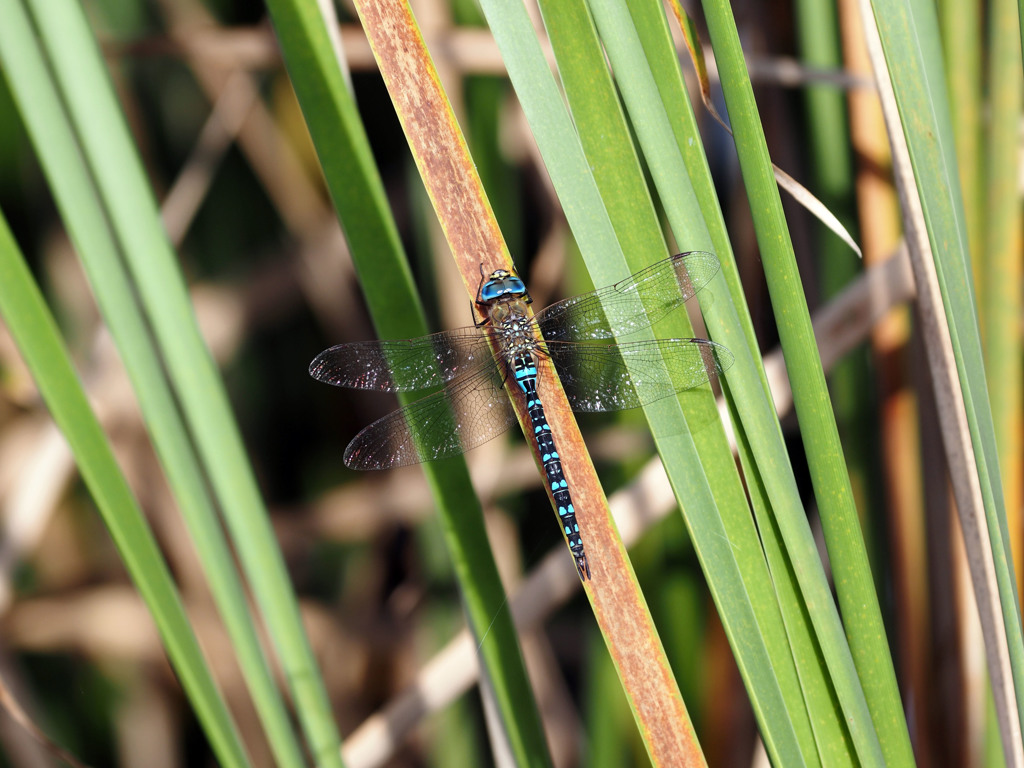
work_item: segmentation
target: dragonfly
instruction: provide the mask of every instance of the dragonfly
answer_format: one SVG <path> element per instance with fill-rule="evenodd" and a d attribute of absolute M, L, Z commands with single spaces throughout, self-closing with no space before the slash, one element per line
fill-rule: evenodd
<path fill-rule="evenodd" d="M 695 250 L 665 259 L 615 284 L 551 304 L 531 317 L 529 307 L 532 302 L 523 280 L 516 273 L 500 268 L 485 278 L 483 268 L 475 302 L 484 319 L 474 325 L 410 339 L 342 343 L 319 353 L 308 368 L 313 379 L 340 387 L 387 392 L 438 390 L 365 426 L 348 445 L 342 458 L 348 467 L 360 470 L 382 470 L 459 455 L 507 431 L 518 420 L 504 385 L 511 380 L 524 397 L 537 454 L 581 581 L 592 578 L 571 495 L 538 389 L 537 365 L 542 357 L 553 363 L 571 409 L 578 412 L 616 411 L 638 407 L 699 386 L 720 375 L 733 363 L 733 355 L 723 346 L 707 339 L 679 338 L 610 343 L 612 339 L 645 330 L 682 305 L 710 282 L 721 267 L 716 255 Z"/>

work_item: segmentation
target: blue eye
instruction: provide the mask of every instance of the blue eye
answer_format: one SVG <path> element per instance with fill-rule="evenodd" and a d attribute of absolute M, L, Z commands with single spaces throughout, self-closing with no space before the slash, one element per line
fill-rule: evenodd
<path fill-rule="evenodd" d="M 495 300 L 502 295 L 503 291 L 502 286 L 503 281 L 497 280 L 491 280 L 484 284 L 481 290 L 481 300 L 485 302 Z"/>
<path fill-rule="evenodd" d="M 480 298 L 482 302 L 494 301 L 507 294 L 519 296 L 526 294 L 526 289 L 522 280 L 516 276 L 507 274 L 503 277 L 491 279 L 486 282 L 481 289 L 480 294 Z"/>

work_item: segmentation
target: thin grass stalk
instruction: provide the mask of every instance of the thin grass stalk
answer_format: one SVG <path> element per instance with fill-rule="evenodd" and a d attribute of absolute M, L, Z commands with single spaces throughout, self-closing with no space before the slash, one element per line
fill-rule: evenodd
<path fill-rule="evenodd" d="M 860 7 L 890 137 L 919 298 L 919 310 L 946 454 L 981 620 L 1007 764 L 1024 765 L 1015 679 L 1020 670 L 1018 662 L 1020 633 L 1012 571 L 1008 570 L 1005 518 L 1000 509 L 1001 488 L 990 485 L 994 468 L 988 460 L 992 441 L 991 418 L 985 393 L 976 389 L 984 378 L 983 370 L 964 370 L 980 353 L 966 244 L 955 181 L 946 177 L 955 172 L 949 111 L 944 92 L 925 73 L 941 72 L 941 58 L 935 48 L 937 25 L 933 7 L 881 6 L 873 17 L 867 0 L 862 0 Z M 904 128 L 900 121 L 929 126 L 925 134 Z M 941 252 L 932 247 L 936 238 L 953 253 Z M 936 182 L 944 185 L 942 191 L 929 188 Z M 943 276 L 956 274 L 953 283 Z M 961 311 L 969 317 L 956 318 Z"/>
<path fill-rule="evenodd" d="M 263 653 L 247 608 L 243 586 L 233 568 L 233 559 L 221 530 L 200 469 L 138 307 L 80 152 L 21 6 L 11 4 L 4 13 L 7 23 L 0 31 L 0 58 L 71 236 L 79 250 L 102 311 L 117 344 L 163 467 L 210 582 L 211 588 L 277 760 L 281 765 L 300 766 L 303 758 L 282 699 Z"/>
<path fill-rule="evenodd" d="M 1021 514 L 1024 498 L 1024 403 L 1019 395 L 1024 388 L 1024 354 L 1020 320 L 1024 313 L 1022 286 L 1024 282 L 1024 245 L 1020 182 L 1020 125 L 1024 87 L 1017 7 L 1013 0 L 994 0 L 988 7 L 988 117 L 984 144 L 986 201 L 982 277 L 981 319 L 986 368 L 1000 465 L 1006 469 L 1002 475 L 1009 539 L 1018 586 L 1023 568 Z"/>
<path fill-rule="evenodd" d="M 737 353 L 738 362 L 727 379 L 727 391 L 751 440 L 752 454 L 768 472 L 748 471 L 748 484 L 757 500 L 762 492 L 773 501 L 774 515 L 758 518 L 776 585 L 780 585 L 780 598 L 802 672 L 824 663 L 817 655 L 817 642 L 802 623 L 810 619 L 816 632 L 829 639 L 827 647 L 834 675 L 844 677 L 848 703 L 862 695 L 824 574 L 796 492 L 791 468 L 782 464 L 787 456 L 774 413 L 761 408 L 766 387 L 753 362 L 748 370 Z M 678 155 L 685 159 L 685 168 L 672 163 L 672 153 L 655 149 L 658 133 L 650 133 L 652 147 L 648 147 L 641 121 L 633 119 L 646 155 L 655 159 L 648 163 L 678 239 L 699 217 L 679 201 L 679 179 L 692 178 L 699 184 L 701 210 L 713 231 L 719 252 L 729 253 L 728 242 L 704 157 L 692 149 L 701 145 L 680 79 L 678 96 L 659 82 L 665 106 L 673 110 Z M 804 693 L 814 703 L 811 712 L 819 742 L 844 752 L 844 716 L 831 717 L 834 705 L 829 682 L 820 685 L 805 683 Z M 703 307 L 709 329 L 716 340 L 741 338 L 745 335 L 735 311 L 730 317 L 730 305 L 721 301 Z M 790 551 L 801 551 L 800 562 L 811 566 L 792 570 L 773 542 L 781 534 Z M 741 298 L 733 263 L 725 260 L 723 270 Z M 624 95 L 644 79 L 635 73 L 622 79 Z M 628 25 L 628 18 L 614 19 L 606 25 L 613 35 Z M 803 595 L 796 601 L 788 590 L 787 578 L 800 585 Z M 861 719 L 871 727 L 866 709 L 861 709 Z M 672 69 L 670 65 L 654 66 L 659 73 Z M 764 512 L 756 502 L 754 511 Z M 741 459 L 745 455 L 741 439 Z M 613 61 L 618 61 L 612 48 Z"/>
<path fill-rule="evenodd" d="M 820 759 L 830 765 L 850 764 L 854 759 L 853 747 L 820 650 L 811 619 L 834 611 L 823 570 L 798 576 L 787 561 L 779 522 L 794 521 L 786 534 L 791 542 L 800 541 L 807 554 L 806 562 L 815 562 L 815 545 L 804 518 L 791 467 L 782 461 L 787 455 L 759 357 L 752 357 L 751 369 L 735 366 L 724 390 L 734 424 L 743 426 L 736 431 L 737 445 L 765 553 L 772 571 L 772 579 L 785 620 L 784 644 L 799 666 L 799 684 L 785 684 L 784 694 L 805 701 L 807 715 L 794 715 L 800 708 L 789 708 L 799 734 L 804 734 L 802 719 L 809 714 Z M 719 312 L 721 302 L 703 308 L 713 338 L 747 338 L 751 349 L 757 349 L 752 324 L 745 304 L 719 204 L 675 52 L 659 3 L 630 3 L 631 9 L 675 137 L 676 148 L 686 167 L 670 162 L 671 152 L 648 148 L 640 135 L 646 155 L 659 158 L 650 164 L 663 201 L 673 199 L 668 193 L 684 177 L 692 178 L 700 207 L 697 212 L 667 204 L 670 222 L 678 233 L 703 217 L 718 252 L 729 256 L 723 260 L 723 271 L 737 310 L 734 317 Z M 808 595 L 808 578 L 813 578 L 818 588 L 812 601 L 828 608 L 808 613 L 801 590 Z M 692 46 L 698 39 L 691 23 L 677 3 L 672 7 Z M 775 470 L 762 476 L 754 456 L 760 457 L 761 466 L 773 466 Z M 809 763 L 819 759 L 813 747 L 803 752 Z M 637 79 L 633 78 L 623 82 L 624 93 Z M 702 59 L 698 48 L 693 57 L 698 68 Z M 837 620 L 834 626 L 836 637 L 842 636 Z M 780 514 L 786 507 L 794 510 L 794 514 Z"/>
<path fill-rule="evenodd" d="M 866 351 L 858 349 L 829 373 L 828 382 L 843 443 L 853 491 L 878 592 L 886 595 L 882 585 L 888 583 L 895 570 L 898 574 L 899 552 L 891 560 L 884 557 L 900 539 L 893 538 L 886 547 L 884 506 L 880 503 L 882 494 L 876 430 L 872 428 L 876 395 Z M 833 87 L 812 84 L 804 90 L 808 157 L 806 169 L 812 191 L 859 241 L 862 237 L 855 227 L 853 160 L 843 92 Z M 823 70 L 842 68 L 837 6 L 832 3 L 804 0 L 798 3 L 795 18 L 801 56 L 806 65 Z M 826 301 L 853 279 L 862 266 L 841 240 L 833 236 L 824 226 L 815 225 L 812 234 L 815 244 L 812 266 L 819 276 L 821 299 Z M 894 609 L 889 601 L 887 619 L 898 624 L 913 612 Z M 873 264 L 891 253 L 891 244 L 886 251 L 873 253 Z M 897 630 L 896 638 L 920 637 Z M 903 660 L 921 658 L 914 655 L 900 655 Z"/>
<path fill-rule="evenodd" d="M 984 250 L 978 252 L 982 261 L 980 276 L 975 273 L 976 289 L 983 297 L 980 320 L 997 446 L 1001 467 L 1013 572 L 1020 590 L 1022 569 L 1022 489 L 1024 457 L 1024 406 L 1019 399 L 1024 381 L 1021 325 L 1022 307 L 1022 216 L 1019 184 L 1021 96 L 1023 85 L 1018 10 L 1013 0 L 999 0 L 988 5 L 987 45 L 987 117 L 984 128 Z M 998 721 L 991 696 L 985 696 L 985 757 L 989 766 L 1001 761 Z"/>
<path fill-rule="evenodd" d="M 940 0 L 937 5 L 944 51 L 945 75 L 950 103 L 957 105 L 951 114 L 968 241 L 976 291 L 984 291 L 985 282 L 982 278 L 982 270 L 985 236 L 984 210 L 986 193 L 984 185 L 985 167 L 982 144 L 983 56 L 983 3 Z M 976 292 L 976 301 L 983 304 L 985 296 Z"/>
<path fill-rule="evenodd" d="M 719 0 L 707 0 L 704 7 L 732 125 L 778 327 L 794 395 L 794 399 L 823 526 L 846 632 L 877 735 L 854 724 L 851 732 L 861 760 L 872 764 L 884 759 L 891 764 L 911 764 L 913 757 L 902 705 L 871 574 L 833 416 L 786 225 L 770 164 L 730 7 Z M 841 699 L 858 709 L 858 696 L 846 680 L 836 685 Z"/>
<path fill-rule="evenodd" d="M 1007 599 L 1005 578 L 1013 575 L 1001 566 L 1010 560 L 1002 495 L 991 414 L 985 381 L 978 322 L 967 255 L 967 244 L 959 190 L 955 183 L 943 183 L 939 190 L 926 183 L 930 176 L 943 177 L 956 167 L 946 92 L 936 86 L 936 72 L 941 72 L 942 54 L 938 47 L 937 24 L 933 7 L 913 0 L 878 0 L 876 17 L 900 115 L 926 116 L 933 129 L 927 132 L 904 130 L 911 161 L 920 195 L 928 237 L 944 246 L 933 248 L 936 259 L 936 273 L 943 296 L 958 373 L 961 380 L 979 480 L 993 543 L 993 556 L 998 560 L 1001 599 Z M 1014 634 L 1019 638 L 1019 610 L 1007 604 L 1007 615 L 1016 614 Z M 910 48 L 900 51 L 900 46 L 910 43 Z M 1010 647 L 1019 645 L 1013 638 Z"/>
<path fill-rule="evenodd" d="M 978 319 L 985 349 L 987 372 L 990 381 L 997 446 L 1004 469 L 1019 467 L 1020 455 L 1006 463 L 1020 432 L 1019 415 L 1016 428 L 1012 412 L 1014 404 L 1006 400 L 1007 388 L 1019 363 L 1012 358 L 1000 359 L 1018 323 L 1004 326 L 1000 315 L 1013 301 L 1014 264 L 1005 262 L 1015 234 L 1008 231 L 1018 190 L 1005 188 L 1006 180 L 1018 163 L 1007 158 L 1005 146 L 1006 121 L 1014 118 L 1002 113 L 1000 106 L 1014 113 L 1012 88 L 1018 87 L 1020 62 L 1015 62 L 1016 72 L 1008 72 L 1007 52 L 1020 45 L 1008 46 L 1007 35 L 1016 36 L 1016 12 L 1003 3 L 988 8 L 989 24 L 985 35 L 982 4 L 943 2 L 938 4 L 939 20 L 943 41 L 950 102 L 957 106 L 951 113 L 976 301 L 983 309 Z M 1014 554 L 1014 570 L 1019 591 L 1021 583 L 1020 472 L 1012 468 L 1005 476 L 1003 491 L 1011 501 L 1007 507 L 1007 526 L 1011 532 L 1010 549 Z M 993 712 L 986 693 L 966 697 L 968 712 Z M 988 99 L 987 117 L 983 119 L 985 92 L 982 71 L 987 65 Z M 1010 270 L 992 281 L 994 265 Z M 993 47 L 986 63 L 984 52 L 987 43 Z M 1000 154 L 1002 167 L 995 167 L 992 161 Z M 996 20 L 1010 25 L 1006 29 L 995 26 Z M 986 741 L 992 723 L 986 722 Z M 964 663 L 970 665 L 978 660 L 967 658 Z M 993 247 L 992 238 L 1000 242 Z"/>
<path fill-rule="evenodd" d="M 865 357 L 859 352 L 832 371 L 828 380 L 843 441 L 878 593 L 883 596 L 883 607 L 899 651 L 894 654 L 906 696 L 914 702 L 913 712 L 926 712 L 931 704 L 927 615 L 927 583 L 923 508 L 920 502 L 917 428 L 913 397 L 905 388 L 903 349 L 909 334 L 907 309 L 900 310 L 903 319 L 887 318 L 872 336 L 876 352 L 872 365 L 882 383 L 878 388 Z M 889 164 L 884 128 L 874 92 L 854 88 L 850 95 L 850 107 L 861 111 L 853 120 L 853 131 L 860 131 L 855 157 L 874 157 L 861 174 L 857 189 L 863 211 L 861 237 L 865 266 L 887 258 L 900 236 L 896 198 L 878 171 Z M 853 166 L 847 127 L 836 125 L 835 114 L 844 122 L 843 95 L 834 89 L 811 86 L 807 96 L 810 159 L 808 169 L 815 181 L 814 189 L 846 225 L 852 220 Z M 801 3 L 797 20 L 802 50 L 809 64 L 822 69 L 842 67 L 833 4 L 813 1 Z M 824 294 L 831 295 L 858 267 L 837 239 L 818 227 L 820 241 L 815 262 L 821 272 Z M 914 746 L 918 760 L 930 765 L 930 717 L 914 717 L 909 721 L 915 732 Z M 848 48 L 855 44 L 864 49 L 855 7 L 844 21 L 856 21 L 856 30 L 846 30 Z M 870 78 L 870 67 L 863 52 L 858 70 Z M 883 504 L 883 486 L 888 487 L 890 505 Z M 875 150 L 875 137 L 881 140 L 881 150 Z M 881 417 L 881 430 L 871 425 Z M 862 123 L 873 115 L 873 126 Z"/>
<path fill-rule="evenodd" d="M 274 642 L 312 753 L 320 765 L 340 767 L 340 741 L 321 678 L 301 622 L 297 603 L 219 374 L 200 334 L 177 260 L 164 232 L 154 198 L 113 91 L 99 51 L 81 7 L 70 0 L 33 0 L 28 4 L 88 164 L 153 331 L 189 427 L 270 636 Z"/>
<path fill-rule="evenodd" d="M 206 665 L 163 557 L 136 501 L 119 468 L 105 436 L 87 400 L 53 319 L 0 211 L 0 313 L 18 347 L 57 426 L 68 440 L 80 471 L 128 571 L 154 619 L 169 658 L 221 765 L 241 768 L 250 764 L 234 723 Z"/>
<path fill-rule="evenodd" d="M 681 457 L 676 446 L 658 444 L 702 562 L 715 564 L 705 570 L 750 693 L 770 751 L 791 748 L 792 722 L 805 724 L 805 755 L 814 755 L 814 745 L 774 596 L 771 592 L 757 537 L 750 528 L 750 516 L 742 496 L 729 495 L 737 474 L 731 455 L 719 453 L 714 438 L 722 433 L 703 428 L 693 436 L 698 449 L 694 458 Z M 609 80 L 601 47 L 582 33 L 591 26 L 585 10 L 571 12 L 572 3 L 542 4 L 577 129 L 624 251 L 632 257 L 630 268 L 635 269 L 645 253 L 664 246 L 625 124 L 617 116 L 620 110 Z M 621 56 L 618 40 L 605 37 L 605 45 L 626 96 L 649 67 L 641 50 L 636 47 L 631 58 Z M 742 583 L 736 584 L 721 566 L 735 555 L 719 549 L 724 537 L 714 529 L 720 514 L 724 530 L 737 549 L 752 554 L 738 563 Z M 786 692 L 795 695 L 784 710 L 776 706 L 761 708 L 775 693 L 769 689 L 776 675 L 787 680 Z M 740 620 L 752 607 L 763 636 L 755 640 L 751 632 L 743 636 L 733 628 L 748 625 Z M 773 644 L 774 654 L 770 670 L 760 667 L 766 643 Z M 705 233 L 703 243 L 697 235 L 677 239 L 688 247 L 708 247 Z M 633 122 L 641 136 L 654 119 L 649 112 Z M 617 33 L 633 26 L 626 16 L 625 22 L 616 21 L 606 25 Z M 706 476 L 696 485 L 686 474 L 702 466 Z M 607 9 L 598 4 L 590 5 L 600 23 Z M 665 335 L 689 335 L 689 327 L 665 330 Z M 660 108 L 656 94 L 645 102 L 653 111 Z M 661 166 L 663 157 L 647 158 L 651 167 Z M 664 431 L 663 418 L 651 422 Z M 800 759 L 789 753 L 781 762 Z M 775 728 L 788 733 L 775 739 Z M 714 494 L 709 499 L 700 484 Z"/>
<path fill-rule="evenodd" d="M 959 437 L 959 430 L 950 431 L 950 444 L 966 445 L 974 461 L 961 466 L 951 458 L 951 471 L 961 470 L 964 476 L 957 502 L 965 535 L 974 528 L 986 534 L 985 552 L 971 551 L 972 569 L 989 650 L 989 663 L 998 666 L 1000 674 L 993 674 L 993 685 L 1003 687 L 996 694 L 1006 754 L 1024 761 L 1020 746 L 1021 717 L 1024 711 L 1024 645 L 1009 540 L 991 409 L 987 389 L 961 199 L 956 181 L 956 158 L 946 91 L 942 84 L 943 65 L 934 5 L 916 0 L 873 0 L 875 16 L 901 123 L 887 113 L 892 141 L 897 130 L 904 135 L 921 206 L 920 218 L 929 242 L 922 242 L 921 253 L 931 250 L 941 303 L 933 305 L 944 313 L 958 382 L 948 389 L 955 396 L 960 392 L 969 440 Z M 985 593 L 987 578 L 993 578 L 1001 615 L 986 616 L 990 608 Z M 946 355 L 945 339 L 939 339 L 942 345 L 930 349 L 930 355 Z M 1008 656 L 1008 668 L 1001 663 Z"/>
<path fill-rule="evenodd" d="M 888 512 L 896 627 L 895 638 L 900 650 L 896 655 L 909 701 L 915 712 L 929 712 L 937 700 L 932 692 L 937 687 L 930 666 L 934 643 L 929 624 L 929 606 L 921 597 L 929 592 L 928 558 L 923 550 L 927 545 L 917 401 L 909 383 L 911 327 L 909 308 L 901 307 L 887 314 L 873 329 L 871 340 L 878 383 L 882 475 Z M 898 201 L 887 173 L 892 164 L 877 92 L 863 88 L 849 91 L 850 135 L 857 162 L 856 192 L 865 265 L 879 264 L 893 249 L 901 237 Z M 841 27 L 846 68 L 869 79 L 872 75 L 856 1 L 844 0 L 840 4 Z M 923 765 L 931 764 L 932 745 L 937 744 L 933 717 L 913 718 L 915 754 Z"/>
<path fill-rule="evenodd" d="M 769 498 L 773 499 L 776 517 L 783 525 L 782 532 L 791 551 L 802 551 L 801 562 L 817 563 L 817 555 L 803 516 L 781 515 L 780 510 L 786 508 L 800 509 L 799 501 L 783 503 L 793 483 L 790 469 L 783 484 L 778 471 L 759 474 L 756 467 L 744 466 L 753 489 L 760 489 L 762 484 L 753 482 L 753 478 L 762 479 Z M 845 643 L 824 578 L 819 567 L 817 576 L 809 579 L 810 574 L 797 571 L 806 600 L 818 607 L 803 615 L 800 607 L 797 617 L 809 615 L 816 622 L 816 630 L 834 638 L 824 647 L 835 649 L 832 653 L 832 667 L 848 681 L 854 680 L 844 666 Z M 777 427 L 768 427 L 761 413 L 750 406 L 758 401 L 757 392 L 743 382 L 744 396 L 731 395 L 734 406 L 750 435 L 756 436 L 756 442 L 750 443 L 763 467 L 774 466 L 778 456 L 785 456 L 784 448 L 776 449 L 767 448 L 766 442 L 782 441 Z M 698 144 L 695 131 L 689 128 L 678 137 L 681 154 L 686 158 L 690 176 L 701 181 L 702 203 L 706 220 L 713 222 L 712 233 L 725 232 L 703 158 L 694 158 L 687 148 Z M 705 306 L 705 315 L 713 336 L 720 331 L 714 307 L 710 314 Z M 776 584 L 790 573 L 787 565 L 783 564 L 775 568 Z M 761 522 L 762 533 L 774 531 L 774 522 L 770 519 Z M 843 738 L 833 739 L 819 739 L 819 743 L 834 745 L 842 742 Z M 845 684 L 855 698 L 859 693 L 859 684 Z M 812 709 L 813 716 L 818 717 L 826 710 L 816 704 Z M 673 6 L 685 28 L 688 22 L 678 7 Z M 766 544 L 766 550 L 771 561 L 773 549 Z M 733 280 L 732 267 L 725 273 Z M 815 730 L 820 730 L 824 723 L 818 722 Z M 741 458 L 745 457 L 741 439 Z M 842 718 L 832 723 L 841 726 Z M 787 598 L 782 599 L 783 606 L 788 605 Z M 728 242 L 720 235 L 722 243 Z M 685 124 L 676 120 L 675 125 Z M 679 175 L 669 173 L 670 178 Z M 737 286 L 735 293 L 741 295 Z M 769 536 L 767 542 L 774 540 Z"/>
<path fill-rule="evenodd" d="M 887 572 L 882 541 L 884 528 L 878 476 L 876 433 L 870 426 L 875 416 L 872 377 L 865 350 L 858 350 L 836 367 L 827 380 L 846 453 L 848 470 L 876 583 L 879 587 L 886 582 Z M 807 148 L 808 152 L 807 169 L 811 190 L 840 221 L 847 230 L 855 232 L 853 166 L 844 94 L 834 87 L 810 84 L 805 91 Z M 838 10 L 834 3 L 815 0 L 800 0 L 795 17 L 801 58 L 809 67 L 824 70 L 836 70 L 842 66 L 838 24 Z M 831 298 L 855 277 L 862 265 L 839 238 L 833 236 L 827 228 L 816 224 L 812 230 L 816 245 L 813 262 L 818 272 L 822 299 Z"/>

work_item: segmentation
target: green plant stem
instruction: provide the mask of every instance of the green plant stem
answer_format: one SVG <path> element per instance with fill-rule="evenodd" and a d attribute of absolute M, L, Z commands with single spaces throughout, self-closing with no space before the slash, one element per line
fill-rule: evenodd
<path fill-rule="evenodd" d="M 0 58 L 69 232 L 79 252 L 106 321 L 116 341 L 158 455 L 201 560 L 278 763 L 295 768 L 303 764 L 302 754 L 282 699 L 263 654 L 247 605 L 244 590 L 233 566 L 233 557 L 221 531 L 204 479 L 145 324 L 88 173 L 23 8 L 12 2 L 4 11 L 5 25 L 0 30 Z"/>
<path fill-rule="evenodd" d="M 889 649 L 839 439 L 788 230 L 731 10 L 724 0 L 705 0 L 704 7 L 748 196 L 780 338 L 785 355 L 803 441 L 812 478 L 849 645 L 875 728 L 869 731 L 860 720 L 851 721 L 851 735 L 863 764 L 912 764 L 914 759 Z M 844 685 L 837 687 L 845 708 L 861 709 L 855 690 Z"/>
<path fill-rule="evenodd" d="M 206 666 L 163 557 L 120 470 L 100 426 L 89 405 L 55 324 L 10 232 L 5 218 L 0 212 L 0 313 L 17 345 L 57 425 L 68 440 L 80 472 L 138 590 L 153 617 L 171 661 L 221 764 L 240 768 L 249 764 L 238 734 Z"/>
<path fill-rule="evenodd" d="M 318 764 L 340 768 L 340 740 L 318 668 L 302 625 L 297 602 L 269 518 L 254 477 L 221 378 L 201 336 L 177 260 L 164 232 L 153 195 L 82 8 L 72 0 L 30 0 L 28 4 L 84 155 L 151 326 L 192 435 L 268 631 L 275 645 L 311 750 Z"/>

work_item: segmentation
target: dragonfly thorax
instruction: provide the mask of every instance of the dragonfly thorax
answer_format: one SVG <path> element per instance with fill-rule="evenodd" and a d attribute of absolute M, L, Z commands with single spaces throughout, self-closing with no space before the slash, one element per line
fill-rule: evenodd
<path fill-rule="evenodd" d="M 498 338 L 502 354 L 510 359 L 524 352 L 531 352 L 537 347 L 538 341 L 534 325 L 529 318 L 527 304 L 523 299 L 514 298 L 494 304 L 490 307 L 488 316 L 492 327 Z"/>

